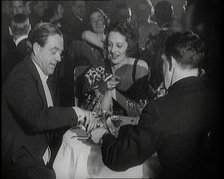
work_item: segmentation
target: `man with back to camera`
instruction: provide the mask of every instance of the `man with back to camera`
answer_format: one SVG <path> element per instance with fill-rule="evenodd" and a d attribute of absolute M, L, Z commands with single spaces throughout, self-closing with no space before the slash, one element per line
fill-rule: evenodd
<path fill-rule="evenodd" d="M 29 55 L 12 70 L 3 87 L 2 98 L 2 163 L 4 170 L 1 176 L 12 178 L 25 178 L 52 179 L 56 178 L 55 173 L 52 168 L 48 165 L 51 155 L 51 151 L 49 147 L 51 140 L 51 134 L 57 129 L 74 126 L 78 123 L 84 124 L 88 131 L 96 127 L 96 121 L 92 113 L 81 109 L 77 107 L 69 107 L 65 108 L 59 107 L 54 107 L 54 100 L 51 94 L 51 90 L 50 85 L 48 88 L 48 76 L 54 73 L 55 66 L 60 62 L 63 49 L 63 37 L 61 31 L 56 27 L 49 23 L 38 23 L 29 34 L 28 38 L 30 43 L 31 50 Z"/>
<path fill-rule="evenodd" d="M 158 99 L 159 100 L 149 102 L 143 110 L 139 122 L 137 126 L 127 125 L 121 127 L 117 138 L 110 134 L 106 128 L 98 128 L 91 132 L 93 141 L 97 143 L 101 141 L 103 146 L 101 147 L 103 163 L 111 169 L 117 171 L 123 171 L 131 167 L 139 165 L 144 162 L 156 152 L 162 167 L 162 170 L 158 177 L 167 178 L 190 178 L 200 176 L 200 172 L 202 165 L 201 161 L 205 159 L 203 151 L 206 150 L 205 145 L 211 131 L 216 133 L 219 126 L 220 110 L 219 95 L 214 91 L 206 89 L 199 76 L 198 64 L 204 56 L 204 45 L 198 36 L 190 32 L 182 32 L 171 35 L 167 40 L 165 47 L 165 52 L 162 56 L 163 62 L 163 71 L 165 86 L 168 91 L 167 95 Z"/>
<path fill-rule="evenodd" d="M 17 14 L 12 18 L 11 23 L 11 24 L 9 27 L 9 31 L 11 36 L 12 36 L 16 46 L 16 48 L 8 51 L 4 57 L 2 63 L 2 82 L 4 82 L 6 78 L 15 65 L 23 59 L 28 53 L 28 47 L 27 43 L 28 39 L 28 35 L 31 29 L 31 26 L 29 22 L 29 18 L 24 14 Z"/>

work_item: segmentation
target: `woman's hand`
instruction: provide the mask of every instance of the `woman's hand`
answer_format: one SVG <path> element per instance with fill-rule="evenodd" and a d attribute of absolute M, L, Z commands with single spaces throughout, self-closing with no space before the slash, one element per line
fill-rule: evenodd
<path fill-rule="evenodd" d="M 99 83 L 98 89 L 100 93 L 104 95 L 106 91 L 114 89 L 120 82 L 119 81 L 120 78 L 116 76 L 113 75 L 109 78 L 104 80 L 104 83 L 103 81 L 100 85 Z"/>
<path fill-rule="evenodd" d="M 105 133 L 109 133 L 108 130 L 102 127 L 98 127 L 100 128 L 96 128 L 96 129 L 91 131 L 91 138 L 93 141 L 93 142 L 97 144 L 101 142 L 100 141 L 102 137 Z"/>

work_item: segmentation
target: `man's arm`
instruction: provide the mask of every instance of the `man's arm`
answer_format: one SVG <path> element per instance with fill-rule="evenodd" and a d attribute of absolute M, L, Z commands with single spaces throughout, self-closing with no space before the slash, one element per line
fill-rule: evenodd
<path fill-rule="evenodd" d="M 158 134 L 155 132 L 159 132 L 158 125 L 156 125 L 158 118 L 157 112 L 154 104 L 148 104 L 146 108 L 144 109 L 140 118 L 139 124 L 135 126 L 131 125 L 122 126 L 119 131 L 118 139 L 110 134 L 103 135 L 103 142 L 101 150 L 102 150 L 102 156 L 104 164 L 111 169 L 117 171 L 122 171 L 134 166 L 142 164 L 145 160 L 149 158 L 152 154 L 156 152 L 156 147 L 158 138 Z"/>

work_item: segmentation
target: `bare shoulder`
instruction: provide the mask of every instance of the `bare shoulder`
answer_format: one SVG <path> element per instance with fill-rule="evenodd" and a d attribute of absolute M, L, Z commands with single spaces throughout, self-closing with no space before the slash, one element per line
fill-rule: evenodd
<path fill-rule="evenodd" d="M 138 59 L 137 66 L 137 68 L 146 68 L 144 69 L 148 70 L 148 64 L 144 61 L 140 59 Z M 134 58 L 129 58 L 129 62 L 127 62 L 131 65 L 134 65 L 134 63 L 136 59 Z"/>
<path fill-rule="evenodd" d="M 137 66 L 139 67 L 146 68 L 144 69 L 148 70 L 148 64 L 144 61 L 140 59 L 141 60 L 138 60 Z"/>

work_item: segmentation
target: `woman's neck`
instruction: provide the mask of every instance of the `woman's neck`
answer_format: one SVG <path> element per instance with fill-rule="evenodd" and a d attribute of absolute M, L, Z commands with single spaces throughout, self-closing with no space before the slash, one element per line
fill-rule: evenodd
<path fill-rule="evenodd" d="M 126 64 L 128 64 L 129 60 L 127 57 L 124 57 L 124 58 L 120 63 L 116 64 L 112 64 L 112 70 L 114 74 L 120 67 L 121 67 Z"/>

